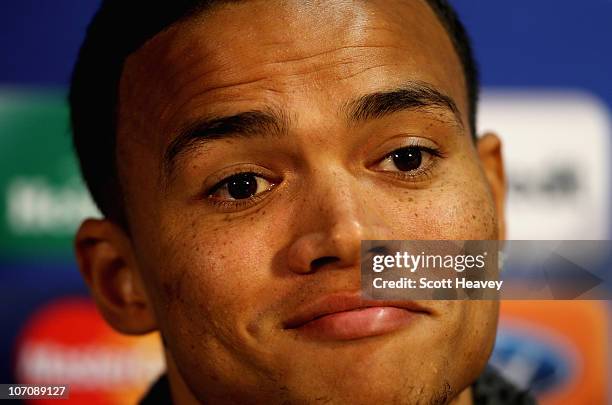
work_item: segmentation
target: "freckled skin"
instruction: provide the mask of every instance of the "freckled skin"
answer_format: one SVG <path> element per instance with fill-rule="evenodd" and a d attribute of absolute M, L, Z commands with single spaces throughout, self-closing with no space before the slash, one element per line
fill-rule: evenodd
<path fill-rule="evenodd" d="M 500 239 L 497 203 L 503 196 L 491 190 L 470 133 L 466 90 L 460 62 L 444 29 L 424 1 L 312 2 L 258 0 L 224 5 L 173 26 L 151 40 L 128 59 L 121 79 L 117 149 L 119 174 L 125 194 L 131 244 L 159 328 L 165 340 L 169 375 L 176 403 L 258 403 L 409 404 L 443 398 L 463 404 L 470 404 L 469 387 L 487 362 L 496 332 L 497 303 L 441 301 L 426 303 L 435 314 L 406 329 L 386 335 L 346 342 L 323 343 L 302 339 L 281 326 L 303 303 L 331 292 L 359 289 L 359 248 L 361 239 Z M 218 140 L 182 155 L 171 181 L 163 187 L 162 159 L 165 148 L 185 122 L 202 116 L 230 114 L 266 107 L 281 108 L 291 119 L 288 137 Z M 395 88 L 412 79 L 429 83 L 456 101 L 464 127 L 456 125 L 448 111 L 406 111 L 350 126 L 340 112 L 347 101 L 371 92 Z M 232 210 L 218 208 L 202 195 L 218 173 L 232 164 L 263 167 L 281 181 L 252 205 Z M 401 180 L 377 169 L 376 163 L 410 138 L 419 138 L 443 152 L 425 175 L 413 180 Z M 312 271 L 308 268 L 315 259 L 328 256 L 336 258 Z"/>

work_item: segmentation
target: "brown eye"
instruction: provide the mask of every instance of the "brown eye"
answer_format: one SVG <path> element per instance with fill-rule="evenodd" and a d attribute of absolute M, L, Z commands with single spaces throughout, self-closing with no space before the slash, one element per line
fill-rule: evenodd
<path fill-rule="evenodd" d="M 422 152 L 419 148 L 415 147 L 409 147 L 405 148 L 402 148 L 395 151 L 389 156 L 398 170 L 403 171 L 412 171 L 417 169 L 421 166 L 422 162 Z"/>
<path fill-rule="evenodd" d="M 208 197 L 223 200 L 238 200 L 247 199 L 268 190 L 274 185 L 255 173 L 249 172 L 232 175 L 216 185 Z"/>
<path fill-rule="evenodd" d="M 417 171 L 433 156 L 433 151 L 431 152 L 426 148 L 415 146 L 410 146 L 397 149 L 392 152 L 384 159 L 380 163 L 380 170 L 392 172 L 412 172 Z"/>
<path fill-rule="evenodd" d="M 437 158 L 443 157 L 443 154 L 437 149 L 425 146 L 413 145 L 409 146 L 403 147 L 394 150 L 385 156 L 376 166 L 378 171 L 387 172 L 402 179 L 415 181 L 428 174 L 435 165 Z"/>

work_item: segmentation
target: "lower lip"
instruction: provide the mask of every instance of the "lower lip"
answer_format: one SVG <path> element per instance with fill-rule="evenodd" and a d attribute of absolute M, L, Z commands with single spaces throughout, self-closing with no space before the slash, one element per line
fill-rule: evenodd
<path fill-rule="evenodd" d="M 308 322 L 295 329 L 300 333 L 312 338 L 327 340 L 349 340 L 380 335 L 392 332 L 400 329 L 413 322 L 418 314 L 409 310 L 395 307 L 369 307 L 326 315 Z"/>

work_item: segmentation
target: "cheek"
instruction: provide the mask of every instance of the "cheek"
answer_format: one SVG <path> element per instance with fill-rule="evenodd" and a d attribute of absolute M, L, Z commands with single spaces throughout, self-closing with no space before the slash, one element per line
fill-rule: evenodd
<path fill-rule="evenodd" d="M 449 338 L 441 343 L 447 345 L 448 360 L 448 367 L 445 371 L 447 375 L 460 376 L 459 385 L 466 386 L 477 378 L 479 373 L 485 366 L 493 349 L 496 334 L 498 315 L 498 301 L 456 301 L 454 308 L 450 307 L 446 313 L 455 315 L 455 323 L 445 325 L 445 330 L 450 330 Z"/>
<path fill-rule="evenodd" d="M 163 313 L 168 322 L 190 322 L 190 328 L 197 328 L 201 332 L 220 328 L 228 332 L 232 329 L 244 324 L 253 314 L 270 297 L 265 270 L 270 268 L 270 262 L 274 254 L 272 245 L 267 239 L 270 235 L 265 224 L 254 221 L 245 226 L 243 221 L 232 221 L 222 220 L 215 223 L 194 216 L 192 220 L 167 230 L 165 235 L 181 235 L 167 239 L 161 243 L 158 256 L 156 289 Z"/>
<path fill-rule="evenodd" d="M 400 234 L 394 239 L 428 239 L 469 240 L 497 239 L 497 222 L 494 205 L 486 184 L 479 174 L 475 174 L 474 180 L 452 179 L 426 190 L 407 190 L 402 192 L 399 198 L 395 195 L 392 205 L 393 209 L 386 211 L 390 213 L 389 223 L 395 223 L 395 234 Z"/>
<path fill-rule="evenodd" d="M 479 184 L 472 184 L 466 183 L 465 185 L 449 186 L 447 190 L 440 191 L 440 197 L 432 204 L 437 215 L 432 219 L 436 221 L 437 229 L 440 236 L 449 239 L 463 240 L 496 239 L 496 218 L 493 204 L 486 189 Z"/>

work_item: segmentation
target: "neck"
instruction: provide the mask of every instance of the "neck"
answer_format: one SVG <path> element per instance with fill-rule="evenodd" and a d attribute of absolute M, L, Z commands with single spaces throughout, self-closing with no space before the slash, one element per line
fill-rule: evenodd
<path fill-rule="evenodd" d="M 455 405 L 473 405 L 473 401 L 472 390 L 471 386 L 468 386 L 467 388 L 463 390 L 460 394 L 451 401 L 450 404 Z"/>

